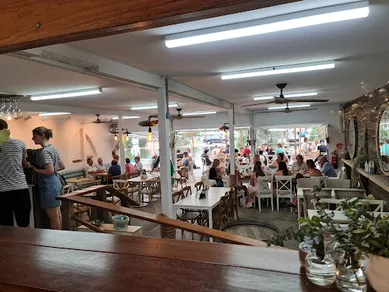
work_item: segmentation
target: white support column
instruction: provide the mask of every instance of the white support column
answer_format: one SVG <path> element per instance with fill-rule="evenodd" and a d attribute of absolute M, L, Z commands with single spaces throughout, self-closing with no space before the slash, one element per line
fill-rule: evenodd
<path fill-rule="evenodd" d="M 161 84 L 161 88 L 158 89 L 158 119 L 159 141 L 160 163 L 161 191 L 162 213 L 173 219 L 172 193 L 171 174 L 170 156 L 171 156 L 169 145 L 170 137 L 169 133 L 170 123 L 169 119 L 167 117 L 168 109 L 168 105 L 167 82 L 166 77 L 162 77 Z"/>
<path fill-rule="evenodd" d="M 118 118 L 118 139 L 120 147 L 119 150 L 119 163 L 121 167 L 121 171 L 123 175 L 125 172 L 125 152 L 124 145 L 123 130 L 122 132 L 123 126 L 123 115 L 119 115 Z"/>
<path fill-rule="evenodd" d="M 253 162 L 254 156 L 256 154 L 255 151 L 255 142 L 254 142 L 256 139 L 254 124 L 254 115 L 252 110 L 250 114 L 250 115 L 249 140 L 251 141 L 250 146 L 251 153 L 250 156 L 250 161 Z"/>
<path fill-rule="evenodd" d="M 171 156 L 174 167 L 175 173 L 177 172 L 177 156 L 175 144 L 175 135 L 173 123 L 173 120 L 171 120 L 170 123 L 170 138 Z"/>
<path fill-rule="evenodd" d="M 230 165 L 230 173 L 233 174 L 235 173 L 235 147 L 234 130 L 235 118 L 234 107 L 232 104 L 232 107 L 228 110 L 229 120 L 229 137 Z"/>

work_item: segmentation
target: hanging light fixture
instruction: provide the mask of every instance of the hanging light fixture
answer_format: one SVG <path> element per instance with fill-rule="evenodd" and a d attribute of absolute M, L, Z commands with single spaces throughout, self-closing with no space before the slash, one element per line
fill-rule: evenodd
<path fill-rule="evenodd" d="M 118 141 L 118 137 L 116 133 L 115 132 L 114 140 L 117 141 Z"/>
<path fill-rule="evenodd" d="M 126 141 L 129 141 L 129 136 L 130 132 L 127 130 L 125 131 L 126 137 Z"/>
<path fill-rule="evenodd" d="M 148 142 L 152 142 L 153 138 L 152 131 L 151 127 L 149 127 L 148 134 Z"/>
<path fill-rule="evenodd" d="M 18 107 L 18 103 L 20 99 L 20 97 L 0 97 L 0 118 L 3 118 L 9 120 L 22 118 L 23 116 L 22 110 Z"/>

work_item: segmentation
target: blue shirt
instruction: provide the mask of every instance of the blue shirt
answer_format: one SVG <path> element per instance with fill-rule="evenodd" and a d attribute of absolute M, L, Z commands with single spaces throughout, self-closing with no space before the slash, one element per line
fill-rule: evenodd
<path fill-rule="evenodd" d="M 110 174 L 113 176 L 117 176 L 121 175 L 121 169 L 119 165 L 111 165 L 108 172 Z"/>
<path fill-rule="evenodd" d="M 277 148 L 275 152 L 277 154 L 282 153 L 286 154 L 286 152 L 284 148 Z"/>
<path fill-rule="evenodd" d="M 329 162 L 325 162 L 322 167 L 321 172 L 325 175 L 329 177 L 337 177 L 337 175 L 333 166 Z"/>

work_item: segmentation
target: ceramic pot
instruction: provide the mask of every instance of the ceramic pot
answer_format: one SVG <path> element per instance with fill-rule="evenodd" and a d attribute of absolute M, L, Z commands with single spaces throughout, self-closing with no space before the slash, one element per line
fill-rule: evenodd
<path fill-rule="evenodd" d="M 380 256 L 374 255 L 369 255 L 369 262 L 367 268 L 367 275 L 369 282 L 374 289 L 378 292 L 389 292 L 389 258 L 385 258 Z"/>

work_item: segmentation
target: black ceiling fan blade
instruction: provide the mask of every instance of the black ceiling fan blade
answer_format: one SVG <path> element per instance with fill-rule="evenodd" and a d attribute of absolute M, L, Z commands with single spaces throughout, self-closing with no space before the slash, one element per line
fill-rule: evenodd
<path fill-rule="evenodd" d="M 259 106 L 261 105 L 272 104 L 276 103 L 274 99 L 268 101 L 267 102 L 257 103 L 245 105 L 240 106 L 244 108 L 245 107 Z"/>

